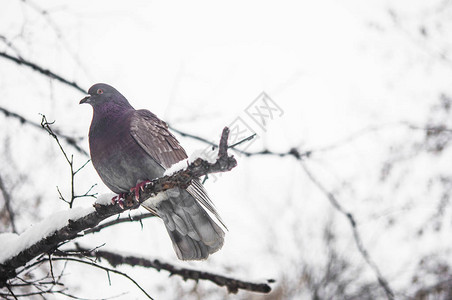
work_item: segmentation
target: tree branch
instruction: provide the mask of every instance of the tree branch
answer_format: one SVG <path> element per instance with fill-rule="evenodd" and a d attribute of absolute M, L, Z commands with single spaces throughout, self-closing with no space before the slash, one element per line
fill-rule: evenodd
<path fill-rule="evenodd" d="M 74 81 L 70 81 L 59 75 L 47 69 L 45 69 L 35 63 L 28 61 L 21 57 L 15 57 L 10 55 L 5 52 L 1 51 L 3 52 L 0 52 L 0 57 L 4 57 L 6 59 L 14 62 L 20 65 L 23 65 L 28 67 L 50 78 L 55 79 L 59 81 L 76 89 L 82 93 L 86 94 L 86 90 L 82 88 Z"/>
<path fill-rule="evenodd" d="M 122 212 L 128 209 L 135 209 L 144 201 L 151 196 L 172 188 L 177 186 L 183 188 L 188 186 L 193 179 L 212 173 L 225 172 L 230 170 L 235 167 L 237 163 L 234 157 L 227 154 L 227 141 L 229 134 L 229 129 L 225 127 L 222 134 L 219 152 L 217 160 L 212 163 L 199 158 L 189 165 L 185 170 L 181 170 L 170 176 L 166 176 L 150 181 L 141 193 L 138 200 L 134 202 L 134 194 L 130 193 L 126 194 L 126 207 L 121 207 L 119 203 L 112 205 L 104 205 L 97 203 L 94 206 L 94 211 L 87 214 L 74 220 L 69 219 L 68 224 L 56 230 L 53 234 L 44 237 L 35 243 L 29 246 L 0 264 L 0 288 L 6 286 L 7 280 L 16 276 L 16 268 L 24 265 L 38 255 L 45 253 L 52 253 L 60 244 L 78 237 L 82 235 L 84 230 L 95 227 L 101 221 L 111 216 Z"/>
<path fill-rule="evenodd" d="M 168 263 L 162 262 L 156 259 L 152 260 L 140 257 L 129 255 L 125 256 L 114 252 L 99 250 L 94 250 L 78 247 L 73 250 L 58 251 L 53 254 L 56 256 L 63 257 L 74 256 L 84 258 L 82 257 L 87 257 L 99 259 L 105 259 L 111 266 L 115 267 L 121 265 L 139 266 L 147 268 L 152 268 L 158 271 L 163 270 L 170 272 L 170 276 L 176 275 L 180 276 L 185 280 L 190 279 L 195 281 L 204 280 L 210 281 L 220 286 L 225 286 L 229 293 L 237 293 L 239 289 L 251 291 L 255 292 L 268 293 L 271 291 L 271 287 L 266 283 L 257 283 L 244 281 L 221 275 L 197 270 L 178 267 Z M 273 280 L 269 280 L 268 282 L 273 282 Z"/>

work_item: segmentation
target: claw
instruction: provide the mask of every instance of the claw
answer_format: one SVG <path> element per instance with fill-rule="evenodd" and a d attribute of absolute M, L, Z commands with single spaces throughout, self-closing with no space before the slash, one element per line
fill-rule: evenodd
<path fill-rule="evenodd" d="M 118 202 L 118 204 L 121 208 L 122 210 L 124 207 L 124 202 L 121 198 Z"/>
<path fill-rule="evenodd" d="M 124 204 L 125 194 L 127 193 L 121 193 L 115 196 L 111 199 L 112 203 L 113 204 L 117 204 L 122 208 L 124 208 Z"/>
<path fill-rule="evenodd" d="M 135 196 L 135 200 L 138 201 L 139 199 L 140 194 L 140 190 L 143 191 L 144 191 L 144 188 L 148 182 L 150 182 L 151 181 L 147 180 L 140 183 L 139 183 L 134 187 L 130 189 L 130 192 L 134 192 Z"/>
<path fill-rule="evenodd" d="M 140 193 L 139 195 L 139 190 L 140 190 L 138 186 L 137 184 L 137 186 L 130 189 L 130 192 L 134 192 L 135 196 L 135 200 L 138 201 L 139 197 Z"/>

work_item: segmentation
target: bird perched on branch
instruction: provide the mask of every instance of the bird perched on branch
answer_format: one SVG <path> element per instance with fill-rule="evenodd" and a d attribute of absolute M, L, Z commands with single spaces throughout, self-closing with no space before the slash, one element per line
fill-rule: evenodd
<path fill-rule="evenodd" d="M 139 195 L 139 190 L 148 181 L 162 176 L 167 168 L 188 157 L 186 153 L 173 134 L 169 132 L 167 124 L 150 111 L 146 110 L 135 110 L 129 103 L 125 97 L 114 88 L 106 84 L 100 83 L 92 86 L 88 92 L 89 96 L 82 99 L 79 104 L 88 103 L 93 107 L 93 116 L 89 132 L 89 140 L 90 152 L 93 165 L 102 180 L 110 190 L 119 194 L 117 201 L 125 193 L 132 191 Z M 158 194 L 142 203 L 142 206 L 162 218 L 173 244 L 174 249 L 179 259 L 186 260 L 197 260 L 204 259 L 221 248 L 224 242 L 224 230 L 211 218 L 206 209 L 210 211 L 224 227 L 224 225 L 219 216 L 200 181 L 196 178 L 186 189 L 174 188 Z"/>

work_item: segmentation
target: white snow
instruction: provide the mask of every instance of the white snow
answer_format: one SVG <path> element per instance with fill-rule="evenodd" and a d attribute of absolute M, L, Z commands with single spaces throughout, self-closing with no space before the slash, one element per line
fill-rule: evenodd
<path fill-rule="evenodd" d="M 165 170 L 164 175 L 165 176 L 169 176 L 181 170 L 185 170 L 189 164 L 189 158 L 188 158 L 174 164 L 169 168 Z"/>
<path fill-rule="evenodd" d="M 42 239 L 52 234 L 68 224 L 68 220 L 74 220 L 74 221 L 83 217 L 94 211 L 94 207 L 82 208 L 78 207 L 69 210 L 57 212 L 49 216 L 37 224 L 32 226 L 20 235 L 9 233 L 0 234 L 0 245 L 2 245 L 0 253 L 0 263 L 2 263 L 13 256 Z"/>
<path fill-rule="evenodd" d="M 181 170 L 185 170 L 189 164 L 190 164 L 196 160 L 196 159 L 201 158 L 209 162 L 210 163 L 215 163 L 216 160 L 218 155 L 218 148 L 215 148 L 215 150 L 210 150 L 211 148 L 208 150 L 197 150 L 192 153 L 188 158 L 178 162 L 174 164 L 164 172 L 164 176 L 169 176 Z"/>
<path fill-rule="evenodd" d="M 111 205 L 112 203 L 111 199 L 116 196 L 118 195 L 114 193 L 105 193 L 100 195 L 99 195 L 95 202 L 96 204 L 105 205 Z"/>

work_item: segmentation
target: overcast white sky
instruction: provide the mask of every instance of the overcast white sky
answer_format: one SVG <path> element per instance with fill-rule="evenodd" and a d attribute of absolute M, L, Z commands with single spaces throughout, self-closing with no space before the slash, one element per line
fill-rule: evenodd
<path fill-rule="evenodd" d="M 412 133 L 393 124 L 404 121 L 420 124 L 426 120 L 426 113 L 441 93 L 451 92 L 452 63 L 439 57 L 451 42 L 450 6 L 439 10 L 446 1 L 255 1 L 40 1 L 26 2 L 6 0 L 0 11 L 0 33 L 14 43 L 23 57 L 77 82 L 86 89 L 96 82 L 110 83 L 125 95 L 134 107 L 148 109 L 178 129 L 216 141 L 223 128 L 240 115 L 260 136 L 248 150 L 288 151 L 293 146 L 303 151 L 327 146 L 370 126 L 382 128 L 342 147 L 325 152 L 314 153 L 310 166 L 329 190 L 336 191 L 345 208 L 356 215 L 366 246 L 395 290 L 406 288 L 419 257 L 436 249 L 446 249 L 451 237 L 434 235 L 420 242 L 409 231 L 421 226 L 434 207 L 424 200 L 412 210 L 406 208 L 411 198 L 427 192 L 420 187 L 415 191 L 404 189 L 393 194 L 392 187 L 377 187 L 380 164 L 389 151 L 389 145 Z M 340 254 L 360 265 L 361 261 L 346 220 L 334 210 L 325 198 L 308 179 L 295 159 L 274 157 L 239 157 L 239 167 L 215 180 L 208 181 L 206 186 L 229 228 L 224 248 L 205 262 L 179 264 L 211 269 L 248 279 L 291 277 L 296 271 L 293 263 L 304 261 L 320 266 L 324 259 L 323 231 L 326 223 L 333 223 Z M 83 94 L 2 59 L 0 63 L 0 104 L 39 123 L 41 112 L 65 133 L 86 137 L 92 114 L 90 107 L 77 105 Z M 11 135 L 18 125 L 6 123 L 1 129 L 10 140 L 12 163 L 2 162 L 9 169 L 27 173 L 27 178 L 44 197 L 41 201 L 42 218 L 67 206 L 57 198 L 56 185 L 69 192 L 68 169 L 54 142 L 43 135 L 22 127 L 20 132 Z M 146 221 L 143 231 L 137 224 L 121 226 L 79 241 L 91 248 L 106 242 L 106 248 L 175 262 L 176 258 L 162 223 L 158 219 Z M 80 283 L 80 274 L 74 270 L 68 278 L 81 297 L 105 297 L 127 291 L 139 300 L 141 293 L 117 277 L 110 288 L 103 273 L 88 274 Z M 269 122 L 264 133 L 243 111 L 264 90 L 283 111 L 283 115 Z M 133 270 L 126 268 L 156 298 L 175 296 L 166 289 L 167 276 L 150 270 Z M 444 165 L 444 161 L 426 159 L 407 173 L 413 187 Z M 77 190 L 82 193 L 96 181 L 98 192 L 107 191 L 90 164 L 78 180 Z M 188 154 L 206 146 L 190 139 L 179 137 Z M 24 230 L 37 220 L 23 218 L 18 228 Z M 390 218 L 403 220 L 390 230 L 386 227 Z M 424 25 L 430 34 L 426 40 L 419 33 L 419 25 Z M 180 283 L 180 278 L 171 278 L 172 284 L 188 288 L 192 283 Z M 363 280 L 376 278 L 364 267 Z M 87 159 L 75 152 L 77 163 L 81 164 Z M 79 200 L 78 206 L 89 206 L 92 200 Z M 41 9 L 48 11 L 48 18 L 37 12 Z M 36 201 L 28 191 L 29 201 Z M 88 149 L 86 138 L 82 144 Z"/>

